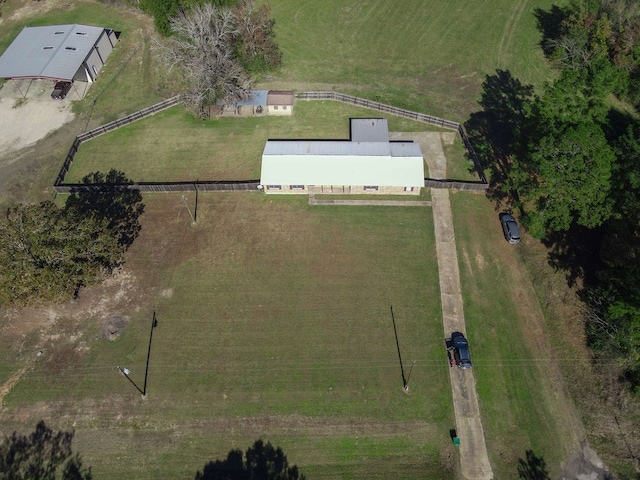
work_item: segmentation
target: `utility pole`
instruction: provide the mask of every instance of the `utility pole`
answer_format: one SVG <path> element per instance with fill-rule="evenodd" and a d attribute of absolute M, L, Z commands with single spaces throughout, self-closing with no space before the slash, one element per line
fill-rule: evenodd
<path fill-rule="evenodd" d="M 405 378 L 403 366 L 402 362 L 400 349 L 396 326 L 392 304 L 390 307 L 391 314 L 394 330 L 397 349 L 401 371 L 403 383 L 403 391 L 408 394 L 408 386 L 407 382 Z"/>
<path fill-rule="evenodd" d="M 147 382 L 149 365 L 151 348 L 153 332 L 158 323 L 156 317 L 156 313 L 154 310 L 152 320 L 150 336 L 146 365 L 144 383 L 142 395 L 146 397 L 147 386 Z"/>

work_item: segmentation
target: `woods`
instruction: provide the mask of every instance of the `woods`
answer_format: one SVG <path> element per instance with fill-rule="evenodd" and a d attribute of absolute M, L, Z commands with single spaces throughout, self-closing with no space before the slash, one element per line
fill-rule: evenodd
<path fill-rule="evenodd" d="M 633 389 L 640 387 L 640 297 L 635 286 L 640 278 L 640 207 L 637 201 L 640 191 L 640 122 L 637 117 L 612 106 L 614 95 L 638 108 L 637 80 L 640 76 L 640 10 L 634 2 L 623 0 L 575 0 L 568 7 L 536 12 L 543 38 L 540 45 L 558 70 L 557 80 L 546 83 L 539 95 L 503 70 L 487 77 L 483 85 L 482 110 L 472 115 L 466 126 L 484 165 L 493 171 L 491 193 L 494 200 L 520 210 L 522 222 L 531 234 L 557 250 L 590 253 L 564 255 L 571 260 L 557 266 L 571 272 L 581 272 L 582 294 L 587 306 L 585 317 L 588 339 L 597 357 L 617 359 L 622 368 L 624 381 Z"/>

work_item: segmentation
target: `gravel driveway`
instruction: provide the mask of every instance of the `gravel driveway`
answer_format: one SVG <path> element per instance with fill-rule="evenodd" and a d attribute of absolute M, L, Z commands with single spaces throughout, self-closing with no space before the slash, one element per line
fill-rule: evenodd
<path fill-rule="evenodd" d="M 51 132 L 57 129 L 74 118 L 71 108 L 71 100 L 55 101 L 51 99 L 31 99 L 21 100 L 3 97 L 0 101 L 0 157 L 4 157 L 9 152 L 18 150 L 33 144 Z"/>

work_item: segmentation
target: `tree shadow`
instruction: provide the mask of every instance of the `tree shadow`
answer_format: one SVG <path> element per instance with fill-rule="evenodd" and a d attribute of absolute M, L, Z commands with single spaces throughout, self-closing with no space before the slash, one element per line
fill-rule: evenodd
<path fill-rule="evenodd" d="M 544 238 L 543 243 L 548 249 L 548 263 L 556 270 L 564 271 L 568 285 L 571 287 L 575 286 L 578 279 L 583 281 L 584 286 L 593 285 L 597 280 L 596 276 L 601 264 L 599 256 L 604 236 L 603 228 L 590 229 L 575 224 L 567 231 L 550 233 Z"/>
<path fill-rule="evenodd" d="M 91 469 L 83 466 L 80 454 L 73 454 L 71 446 L 74 435 L 74 431 L 63 431 L 55 432 L 45 425 L 45 421 L 40 421 L 33 432 L 27 436 L 15 432 L 10 436 L 6 437 L 0 445 L 0 471 L 2 477 L 14 480 L 27 479 L 39 479 L 60 478 L 64 480 L 92 480 Z"/>
<path fill-rule="evenodd" d="M 479 104 L 483 109 L 472 114 L 465 124 L 465 128 L 478 157 L 482 169 L 490 172 L 490 180 L 487 195 L 490 199 L 495 200 L 499 206 L 504 202 L 511 203 L 515 202 L 514 193 L 504 188 L 504 184 L 510 173 L 512 155 L 517 151 L 519 140 L 519 134 L 523 130 L 526 117 L 526 107 L 533 96 L 533 85 L 523 84 L 507 70 L 497 70 L 494 75 L 487 75 L 482 86 L 483 91 Z"/>
<path fill-rule="evenodd" d="M 299 473 L 296 465 L 289 466 L 287 458 L 280 447 L 274 448 L 270 442 L 266 443 L 258 439 L 246 452 L 244 456 L 241 450 L 233 449 L 228 454 L 226 460 L 217 460 L 207 463 L 201 471 L 197 472 L 194 480 L 305 480 L 305 476 Z"/>
<path fill-rule="evenodd" d="M 519 479 L 524 480 L 550 480 L 550 479 L 545 460 L 541 457 L 536 456 L 532 450 L 527 450 L 525 459 L 520 458 L 518 461 L 518 471 Z"/>
<path fill-rule="evenodd" d="M 534 11 L 534 16 L 536 17 L 538 29 L 542 35 L 540 45 L 547 59 L 552 56 L 555 49 L 555 42 L 562 36 L 562 24 L 569 14 L 569 9 L 553 5 L 550 10 L 546 11 L 537 7 Z"/>
<path fill-rule="evenodd" d="M 144 210 L 141 193 L 137 190 L 130 187 L 133 182 L 127 178 L 123 172 L 112 169 L 108 173 L 94 172 L 84 177 L 81 185 L 75 186 L 65 205 L 65 209 L 72 210 L 85 217 L 96 217 L 106 221 L 109 230 L 116 236 L 118 243 L 126 249 L 131 245 L 141 230 L 139 219 Z"/>

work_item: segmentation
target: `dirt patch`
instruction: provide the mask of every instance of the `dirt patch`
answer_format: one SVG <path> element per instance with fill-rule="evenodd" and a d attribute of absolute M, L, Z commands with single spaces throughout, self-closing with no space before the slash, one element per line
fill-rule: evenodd
<path fill-rule="evenodd" d="M 580 450 L 573 455 L 566 463 L 559 477 L 559 480 L 613 480 L 614 478 L 611 474 L 606 466 L 598 456 L 595 451 L 590 448 L 587 444 L 583 442 Z"/>
<path fill-rule="evenodd" d="M 126 319 L 121 315 L 110 315 L 104 322 L 102 328 L 102 337 L 106 340 L 113 341 L 117 339 L 123 332 L 125 328 L 126 324 Z"/>

